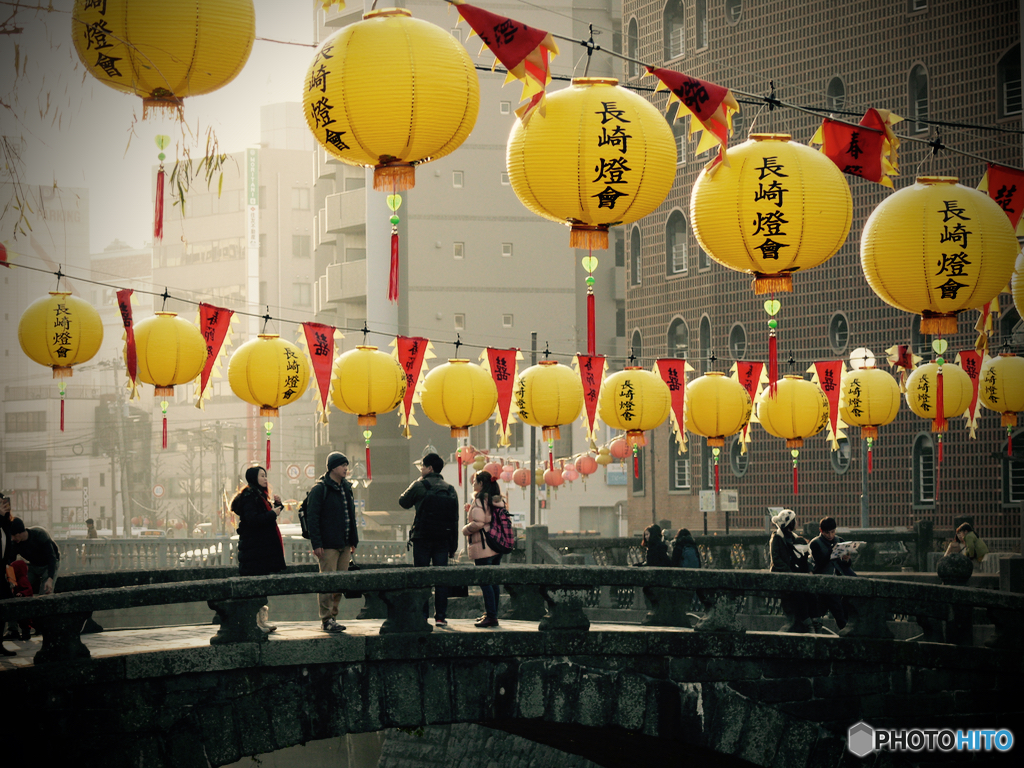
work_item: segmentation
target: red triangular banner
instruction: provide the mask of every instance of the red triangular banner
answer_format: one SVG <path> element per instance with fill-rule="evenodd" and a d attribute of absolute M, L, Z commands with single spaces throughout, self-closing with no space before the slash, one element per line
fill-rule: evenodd
<path fill-rule="evenodd" d="M 131 303 L 132 289 L 121 289 L 116 292 L 118 305 L 125 331 L 125 357 L 128 375 L 130 382 L 130 389 L 129 400 L 138 396 L 137 366 L 137 357 Z"/>
<path fill-rule="evenodd" d="M 517 349 L 501 349 L 487 348 L 486 352 L 489 370 L 497 389 L 498 397 L 497 401 L 500 423 L 501 435 L 508 435 L 508 423 L 515 380 L 517 363 Z"/>
<path fill-rule="evenodd" d="M 321 403 L 322 422 L 326 423 L 328 408 L 327 403 L 329 394 L 334 355 L 334 338 L 336 330 L 333 326 L 305 321 L 302 326 Z"/>
<path fill-rule="evenodd" d="M 670 405 L 677 427 L 677 442 L 683 444 L 685 435 L 685 421 L 684 416 L 686 376 L 686 361 L 682 358 L 658 358 L 656 362 L 657 371 L 669 389 L 671 397 Z"/>
<path fill-rule="evenodd" d="M 844 173 L 880 183 L 886 178 L 882 166 L 882 155 L 885 136 L 883 132 L 864 126 L 856 126 L 826 118 L 822 122 L 823 147 L 822 151 Z"/>
<path fill-rule="evenodd" d="M 765 363 L 752 361 L 737 361 L 736 368 L 737 379 L 747 392 L 753 404 L 756 399 Z M 743 427 L 743 438 L 746 439 L 749 424 L 749 420 Z"/>
<path fill-rule="evenodd" d="M 956 359 L 960 366 L 971 378 L 973 391 L 971 403 L 966 415 L 971 438 L 975 437 L 979 405 L 980 371 L 984 356 L 976 350 L 962 351 L 957 355 Z"/>
<path fill-rule="evenodd" d="M 839 403 L 841 388 L 840 384 L 844 365 L 842 360 L 834 361 L 815 362 L 814 366 L 818 379 L 818 384 L 827 397 L 829 404 L 829 416 L 833 439 L 838 441 L 838 425 Z"/>
<path fill-rule="evenodd" d="M 988 163 L 986 173 L 988 194 L 1007 214 L 1014 228 L 1018 226 L 1024 207 L 1024 171 Z"/>
<path fill-rule="evenodd" d="M 203 394 L 206 390 L 214 366 L 228 332 L 233 311 L 204 303 L 200 304 L 199 328 L 206 342 L 207 352 L 206 362 L 200 376 L 200 386 L 196 400 L 197 406 L 201 407 L 203 400 Z"/>
<path fill-rule="evenodd" d="M 596 426 L 596 412 L 606 359 L 604 356 L 594 355 L 577 355 L 577 361 L 583 387 L 588 431 L 588 436 L 593 442 Z"/>
<path fill-rule="evenodd" d="M 397 358 L 406 376 L 406 389 L 403 402 L 404 422 L 403 436 L 411 437 L 410 423 L 412 406 L 421 369 L 427 352 L 428 340 L 421 337 L 411 337 L 397 336 L 396 341 L 396 348 Z"/>

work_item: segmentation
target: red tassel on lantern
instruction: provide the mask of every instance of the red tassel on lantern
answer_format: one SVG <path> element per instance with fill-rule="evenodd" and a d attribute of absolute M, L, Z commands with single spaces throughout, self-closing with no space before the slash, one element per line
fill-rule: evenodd
<path fill-rule="evenodd" d="M 633 462 L 634 474 L 634 478 L 639 479 L 640 476 L 639 471 L 639 458 L 638 451 L 634 450 Z"/>
<path fill-rule="evenodd" d="M 366 476 L 367 480 L 372 480 L 372 472 L 370 456 L 370 448 L 368 443 L 365 448 L 366 470 Z"/>
<path fill-rule="evenodd" d="M 719 480 L 719 466 L 716 459 L 714 467 L 714 489 L 716 494 L 718 494 L 720 489 Z"/>
<path fill-rule="evenodd" d="M 269 471 L 271 466 L 271 440 L 268 435 L 266 446 L 266 470 Z"/>
<path fill-rule="evenodd" d="M 399 295 L 399 235 L 394 229 L 391 238 L 391 256 L 388 295 L 388 300 L 394 303 L 398 301 Z"/>
<path fill-rule="evenodd" d="M 165 449 L 167 448 L 167 418 L 164 414 L 162 421 L 162 448 Z"/>
<path fill-rule="evenodd" d="M 777 350 L 777 338 L 774 330 L 770 332 L 769 341 L 769 393 L 771 397 L 775 397 L 777 390 L 778 371 Z"/>
<path fill-rule="evenodd" d="M 872 443 L 873 441 L 869 438 L 867 442 L 867 451 L 868 471 L 870 474 L 873 470 L 873 458 Z"/>
<path fill-rule="evenodd" d="M 798 469 L 796 464 L 794 462 L 793 471 L 793 489 L 794 495 L 798 495 Z"/>
<path fill-rule="evenodd" d="M 65 402 L 62 396 L 60 404 L 60 431 L 64 432 L 65 424 Z"/>
<path fill-rule="evenodd" d="M 936 380 L 936 394 L 937 398 L 936 409 L 936 416 L 934 424 L 936 432 L 945 431 L 947 424 L 944 412 L 944 389 L 942 367 L 940 363 L 937 371 Z M 940 450 L 940 456 L 939 461 L 941 461 L 941 447 Z"/>
<path fill-rule="evenodd" d="M 595 297 L 592 292 L 588 292 L 587 297 L 587 323 L 588 345 L 588 355 L 592 356 L 596 354 L 595 331 Z"/>
<path fill-rule="evenodd" d="M 164 184 L 165 174 L 162 162 L 159 167 L 156 184 L 154 222 L 154 240 L 158 242 L 162 241 L 163 233 L 164 207 Z"/>
<path fill-rule="evenodd" d="M 463 475 L 463 462 L 461 448 L 457 452 L 457 459 L 458 471 L 460 482 Z"/>
<path fill-rule="evenodd" d="M 552 449 L 549 448 L 549 469 L 554 469 L 553 462 L 553 453 Z"/>

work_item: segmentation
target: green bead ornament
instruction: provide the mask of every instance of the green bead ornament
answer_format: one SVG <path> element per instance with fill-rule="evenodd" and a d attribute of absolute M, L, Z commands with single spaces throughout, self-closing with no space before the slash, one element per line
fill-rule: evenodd
<path fill-rule="evenodd" d="M 396 215 L 394 215 L 390 217 L 390 223 L 394 225 L 396 225 L 400 222 L 400 218 Z"/>
<path fill-rule="evenodd" d="M 778 326 L 778 321 L 774 319 L 772 319 L 768 321 L 768 326 L 773 330 L 777 328 Z"/>

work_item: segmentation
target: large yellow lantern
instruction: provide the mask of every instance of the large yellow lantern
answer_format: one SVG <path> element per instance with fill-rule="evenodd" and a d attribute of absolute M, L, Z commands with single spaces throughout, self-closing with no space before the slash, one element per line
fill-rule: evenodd
<path fill-rule="evenodd" d="M 957 365 L 944 363 L 940 366 L 935 361 L 920 366 L 909 374 L 906 384 L 906 400 L 913 413 L 919 417 L 933 420 L 932 432 L 941 433 L 947 430 L 946 420 L 962 415 L 970 405 L 973 398 L 973 384 L 969 375 Z"/>
<path fill-rule="evenodd" d="M 676 150 L 673 133 L 661 113 L 640 95 L 618 86 L 616 78 L 574 78 L 571 87 L 548 95 L 545 117 L 514 125 L 507 146 L 507 167 L 512 188 L 523 204 L 532 212 L 544 218 L 571 226 L 570 246 L 574 248 L 607 249 L 609 226 L 633 222 L 653 212 L 666 198 L 675 176 Z"/>
<path fill-rule="evenodd" d="M 232 81 L 247 62 L 255 36 L 255 14 L 252 0 L 176 0 L 162 4 L 151 0 L 76 0 L 72 14 L 72 33 L 75 49 L 86 70 L 106 86 L 143 97 L 144 112 L 153 107 L 179 109 L 184 97 L 209 93 Z"/>
<path fill-rule="evenodd" d="M 367 12 L 361 21 L 344 27 L 322 43 L 309 67 L 303 89 L 304 110 L 308 127 L 330 155 L 350 165 L 374 167 L 374 189 L 390 192 L 412 188 L 415 183 L 414 166 L 448 155 L 462 144 L 474 127 L 479 107 L 479 86 L 474 64 L 462 44 L 443 28 L 412 17 L 406 9 L 391 8 Z"/>
<path fill-rule="evenodd" d="M 852 220 L 852 200 L 847 182 L 835 164 L 821 153 L 799 143 L 791 142 L 787 134 L 752 134 L 749 140 L 728 151 L 728 162 L 702 171 L 694 185 L 690 201 L 691 224 L 699 244 L 711 257 L 728 268 L 755 275 L 754 291 L 758 294 L 792 291 L 792 273 L 812 268 L 831 258 L 845 242 Z"/>
<path fill-rule="evenodd" d="M 872 454 L 873 442 L 878 436 L 878 427 L 891 423 L 897 416 L 901 401 L 901 395 L 899 385 L 894 377 L 887 372 L 872 366 L 852 370 L 843 374 L 841 382 L 840 418 L 848 425 L 860 427 L 861 437 L 865 439 L 867 448 L 868 471 L 872 471 Z"/>
<path fill-rule="evenodd" d="M 406 387 L 406 378 L 401 365 L 396 359 L 372 346 L 360 345 L 338 357 L 334 364 L 331 397 L 336 407 L 343 412 L 357 415 L 359 426 L 372 426 L 376 424 L 376 415 L 394 410 L 403 401 Z"/>
<path fill-rule="evenodd" d="M 740 382 L 718 371 L 710 371 L 688 383 L 685 388 L 684 415 L 685 428 L 691 433 L 705 437 L 709 446 L 716 448 L 724 447 L 726 436 L 738 433 L 750 419 L 752 408 L 750 396 Z"/>
<path fill-rule="evenodd" d="M 986 194 L 959 184 L 957 177 L 920 177 L 916 183 L 893 194 L 877 207 L 866 222 L 861 239 L 861 265 L 870 287 L 885 302 L 899 309 L 922 316 L 920 331 L 924 334 L 954 334 L 957 329 L 957 313 L 967 309 L 981 307 L 999 294 L 1011 277 L 1018 248 L 1013 228 L 1005 212 Z"/>
<path fill-rule="evenodd" d="M 279 408 L 298 400 L 307 389 L 310 377 L 310 367 L 306 356 L 296 345 L 281 338 L 276 334 L 260 334 L 258 338 L 241 345 L 231 356 L 228 371 L 229 383 L 233 393 L 242 400 L 258 407 L 260 416 L 277 416 Z"/>
<path fill-rule="evenodd" d="M 492 415 L 497 404 L 497 391 L 495 383 L 487 371 L 465 359 L 450 359 L 447 363 L 432 369 L 425 378 L 421 395 L 421 406 L 426 416 L 436 423 L 450 427 L 452 438 L 469 437 L 469 428 L 481 424 Z M 483 459 L 480 469 L 486 460 L 481 453 L 477 458 Z"/>
<path fill-rule="evenodd" d="M 573 422 L 582 412 L 584 397 L 581 379 L 572 369 L 553 360 L 542 360 L 517 375 L 514 392 L 514 402 L 519 417 L 528 425 L 542 428 L 545 441 L 560 438 L 559 426 Z"/>
<path fill-rule="evenodd" d="M 98 312 L 90 304 L 68 292 L 54 291 L 30 304 L 18 322 L 18 339 L 23 352 L 35 362 L 51 368 L 55 379 L 72 377 L 72 365 L 87 362 L 98 352 L 103 340 L 103 326 Z"/>
<path fill-rule="evenodd" d="M 786 439 L 788 448 L 802 448 L 803 439 L 818 434 L 829 422 L 829 405 L 827 397 L 818 385 L 794 374 L 788 374 L 777 384 L 777 391 L 773 397 L 769 389 L 762 390 L 757 402 L 757 419 L 765 430 L 774 436 Z"/>
<path fill-rule="evenodd" d="M 979 397 L 984 407 L 1001 414 L 1001 426 L 1007 429 L 1009 435 L 1013 427 L 1017 427 L 1017 412 L 1024 411 L 1024 359 L 1011 354 L 1001 354 L 996 357 L 987 359 L 981 366 L 979 378 Z"/>
<path fill-rule="evenodd" d="M 198 328 L 173 312 L 159 311 L 153 316 L 140 321 L 134 328 L 136 344 L 138 380 L 154 385 L 155 396 L 168 397 L 173 396 L 174 386 L 187 383 L 199 376 L 205 364 L 207 355 L 207 344 Z"/>
<path fill-rule="evenodd" d="M 627 440 L 635 452 L 637 446 L 645 445 L 644 431 L 654 429 L 667 419 L 671 408 L 671 394 L 666 384 L 659 375 L 639 367 L 628 367 L 623 370 L 611 375 L 602 383 L 597 406 L 597 417 L 609 426 L 626 432 Z"/>

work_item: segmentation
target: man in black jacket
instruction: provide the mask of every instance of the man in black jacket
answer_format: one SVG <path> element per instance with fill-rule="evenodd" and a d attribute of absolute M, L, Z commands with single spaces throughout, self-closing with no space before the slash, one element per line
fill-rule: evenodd
<path fill-rule="evenodd" d="M 53 594 L 60 556 L 56 543 L 44 528 L 36 526 L 27 529 L 21 518 L 14 518 L 10 527 L 11 537 L 15 545 L 14 554 L 21 557 L 28 562 L 28 577 L 35 595 Z"/>
<path fill-rule="evenodd" d="M 459 533 L 458 518 L 458 494 L 444 480 L 440 473 L 444 466 L 444 460 L 436 453 L 428 453 L 419 462 L 420 478 L 413 482 L 399 498 L 400 507 L 407 509 L 415 506 L 416 512 L 410 537 L 413 550 L 414 567 L 437 566 L 446 566 L 457 550 Z M 428 489 L 445 496 L 454 494 L 454 513 L 436 514 L 434 510 L 422 510 Z M 436 587 L 434 599 L 435 605 L 435 626 L 447 627 L 446 616 L 448 595 L 445 587 Z"/>
<path fill-rule="evenodd" d="M 844 540 L 836 535 L 837 523 L 833 517 L 825 517 L 819 523 L 819 535 L 811 540 L 809 545 L 813 562 L 813 573 L 824 575 L 844 575 L 842 570 L 832 556 L 835 546 Z M 829 610 L 834 617 L 838 629 L 844 628 L 847 622 L 846 612 L 841 595 L 820 595 L 818 602 L 818 615 L 811 620 L 816 629 L 821 626 L 821 619 Z M 848 562 L 849 556 L 843 558 Z"/>
<path fill-rule="evenodd" d="M 320 572 L 347 571 L 351 555 L 355 550 L 358 543 L 357 523 L 351 486 L 346 478 L 349 466 L 348 458 L 340 452 L 331 452 L 327 458 L 327 472 L 322 475 L 309 493 L 306 514 L 308 529 L 313 552 L 318 559 Z M 332 633 L 341 632 L 346 628 L 336 622 L 341 593 L 324 593 L 319 595 L 319 616 L 323 631 Z"/>

